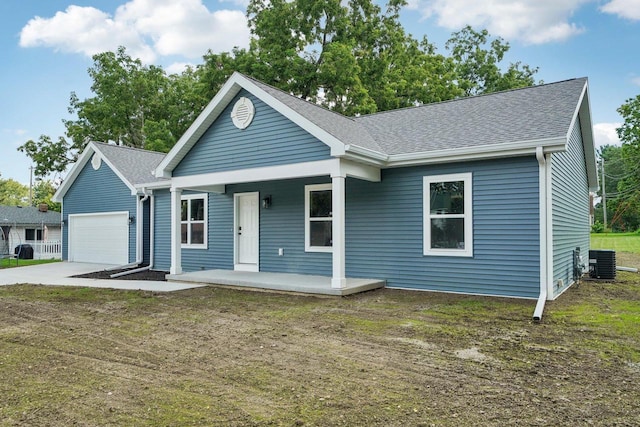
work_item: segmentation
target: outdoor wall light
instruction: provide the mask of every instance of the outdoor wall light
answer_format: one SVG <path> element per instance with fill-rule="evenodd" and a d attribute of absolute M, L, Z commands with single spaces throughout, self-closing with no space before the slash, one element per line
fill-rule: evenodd
<path fill-rule="evenodd" d="M 62 227 L 63 226 L 66 226 L 67 224 L 67 219 L 63 219 L 61 222 Z"/>
<path fill-rule="evenodd" d="M 135 222 L 135 216 L 133 215 L 131 215 L 128 220 L 129 220 L 129 224 L 134 224 Z"/>
<path fill-rule="evenodd" d="M 272 198 L 270 194 L 262 199 L 262 206 L 264 209 L 268 209 L 271 205 L 272 201 Z"/>

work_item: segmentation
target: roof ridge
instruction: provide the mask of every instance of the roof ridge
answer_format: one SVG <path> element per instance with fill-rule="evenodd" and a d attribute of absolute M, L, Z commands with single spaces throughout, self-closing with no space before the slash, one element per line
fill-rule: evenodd
<path fill-rule="evenodd" d="M 141 148 L 114 144 L 97 141 L 92 141 L 92 143 L 104 146 L 113 147 L 120 149 L 125 149 L 130 150 L 137 151 L 150 154 L 166 156 L 167 153 L 160 152 Z"/>
<path fill-rule="evenodd" d="M 559 81 L 529 86 L 514 88 L 493 92 L 461 97 L 452 99 L 406 107 L 389 110 L 379 111 L 374 113 L 366 114 L 355 117 L 356 121 L 359 119 L 372 117 L 378 115 L 394 113 L 423 108 L 423 107 L 440 105 L 462 101 L 476 99 L 514 92 L 534 89 L 580 80 L 587 80 L 587 77 L 579 77 L 577 78 L 571 78 Z"/>

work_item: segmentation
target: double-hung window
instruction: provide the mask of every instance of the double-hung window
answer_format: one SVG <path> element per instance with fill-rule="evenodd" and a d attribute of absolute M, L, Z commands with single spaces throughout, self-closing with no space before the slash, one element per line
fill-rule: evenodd
<path fill-rule="evenodd" d="M 182 247 L 189 248 L 198 248 L 207 249 L 207 207 L 208 196 L 205 194 L 198 194 L 196 195 L 183 195 L 181 198 L 181 239 Z"/>
<path fill-rule="evenodd" d="M 424 223 L 423 227 L 424 237 L 424 255 L 449 256 L 473 256 L 472 183 L 472 173 L 467 173 L 431 176 L 425 176 L 423 185 Z"/>
<path fill-rule="evenodd" d="M 309 185 L 305 186 L 305 250 L 308 252 L 332 252 L 332 188 L 331 184 L 320 184 L 318 185 Z"/>

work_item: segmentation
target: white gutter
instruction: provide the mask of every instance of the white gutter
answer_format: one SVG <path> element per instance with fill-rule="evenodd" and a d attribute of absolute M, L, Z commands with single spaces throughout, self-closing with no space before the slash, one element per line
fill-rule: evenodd
<path fill-rule="evenodd" d="M 149 195 L 143 187 L 142 191 L 145 197 L 141 198 L 137 198 L 136 211 L 136 262 L 124 266 L 120 266 L 117 268 L 112 268 L 112 270 L 139 266 L 143 261 L 143 229 L 144 223 L 143 218 L 144 209 L 143 205 L 145 201 L 149 199 Z M 151 263 L 150 265 L 109 275 L 111 278 L 115 278 L 139 272 L 151 269 Z"/>
<path fill-rule="evenodd" d="M 539 252 L 540 272 L 540 292 L 532 319 L 536 322 L 540 322 L 541 320 L 548 294 L 547 289 L 547 271 L 548 267 L 547 258 L 547 252 L 548 246 L 546 229 L 548 225 L 547 220 L 547 163 L 542 145 L 536 148 L 536 156 L 539 166 L 539 230 L 540 248 Z"/>

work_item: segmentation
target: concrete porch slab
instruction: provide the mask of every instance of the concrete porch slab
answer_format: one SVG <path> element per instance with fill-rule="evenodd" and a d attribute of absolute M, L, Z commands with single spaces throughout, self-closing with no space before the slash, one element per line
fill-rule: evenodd
<path fill-rule="evenodd" d="M 331 278 L 326 276 L 262 272 L 250 272 L 227 270 L 205 270 L 203 271 L 191 272 L 166 276 L 168 282 L 211 284 L 270 290 L 311 294 L 343 296 L 385 287 L 385 280 L 373 279 L 347 278 L 346 288 L 331 288 Z"/>

